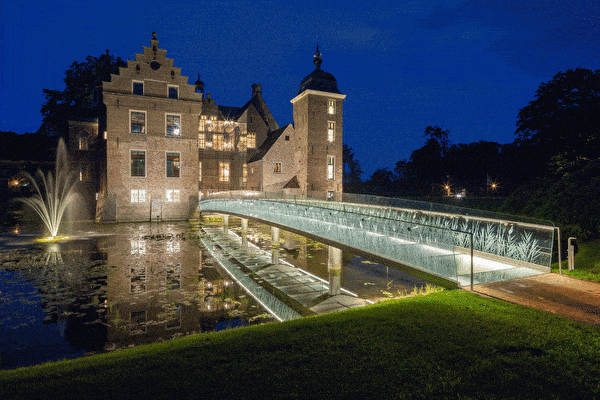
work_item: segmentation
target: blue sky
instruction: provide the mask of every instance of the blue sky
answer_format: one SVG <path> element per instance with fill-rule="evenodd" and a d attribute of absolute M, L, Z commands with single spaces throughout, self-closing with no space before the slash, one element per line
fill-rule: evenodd
<path fill-rule="evenodd" d="M 0 41 L 3 50 L 0 59 L 0 129 L 20 133 L 37 130 L 41 121 L 42 88 L 63 90 L 64 72 L 72 62 L 85 60 L 88 55 L 99 56 L 107 49 L 124 59 L 132 59 L 148 45 L 153 30 L 157 32 L 160 45 L 190 79 L 192 84 L 200 72 L 207 92 L 221 105 L 242 106 L 250 97 L 252 83 L 263 84 L 263 96 L 280 126 L 292 121 L 292 100 L 303 77 L 313 70 L 312 58 L 317 40 L 323 55 L 322 68 L 336 77 L 340 91 L 348 96 L 344 104 L 344 142 L 352 147 L 368 178 L 376 168 L 393 167 L 398 160 L 408 159 L 412 151 L 424 144 L 423 132 L 428 125 L 438 125 L 450 130 L 450 139 L 454 144 L 485 140 L 507 143 L 513 140 L 518 110 L 532 101 L 539 83 L 549 81 L 557 72 L 579 67 L 599 70 L 600 34 L 600 2 L 591 0 L 571 1 L 528 1 L 518 0 L 369 2 L 365 1 L 211 1 L 116 1 L 90 2 L 59 0 L 51 2 L 36 0 L 26 2 L 6 1 L 0 3 Z"/>

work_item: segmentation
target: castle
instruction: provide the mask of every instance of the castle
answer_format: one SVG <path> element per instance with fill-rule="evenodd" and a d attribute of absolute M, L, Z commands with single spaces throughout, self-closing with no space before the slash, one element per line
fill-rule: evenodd
<path fill-rule="evenodd" d="M 159 42 L 154 32 L 149 47 L 146 47 L 107 81 L 94 97 L 103 107 L 104 113 L 91 121 L 69 121 L 70 151 L 79 174 L 80 190 L 98 221 L 142 221 L 187 219 L 196 210 L 199 199 L 211 193 L 234 190 L 248 190 L 306 196 L 323 199 L 341 200 L 343 169 L 343 96 L 338 89 L 335 77 L 321 69 L 322 61 L 318 46 L 314 58 L 315 69 L 301 81 L 298 93 L 291 101 L 293 105 L 293 123 L 279 127 L 262 97 L 262 85 L 252 84 L 251 99 L 242 107 L 216 105 L 210 94 L 204 94 L 204 86 L 199 77 L 194 85 L 188 84 L 188 79 L 159 46 Z"/>

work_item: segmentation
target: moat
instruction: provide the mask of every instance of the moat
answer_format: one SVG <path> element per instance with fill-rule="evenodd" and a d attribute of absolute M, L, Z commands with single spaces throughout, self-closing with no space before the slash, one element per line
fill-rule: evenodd
<path fill-rule="evenodd" d="M 92 224 L 82 227 L 70 240 L 56 243 L 34 243 L 35 235 L 15 229 L 0 236 L 0 360 L 3 370 L 116 350 L 189 335 L 211 332 L 249 325 L 275 322 L 274 318 L 233 280 L 209 254 L 199 241 L 199 225 L 186 222 L 185 223 Z M 342 259 L 341 287 L 365 300 L 374 301 L 424 285 L 422 281 L 400 272 L 344 252 Z M 281 231 L 281 260 L 310 273 L 324 281 L 328 280 L 327 246 L 298 235 Z M 249 224 L 250 241 L 267 251 L 270 247 L 270 229 L 267 225 Z M 235 223 L 230 226 L 233 231 L 239 230 Z"/>

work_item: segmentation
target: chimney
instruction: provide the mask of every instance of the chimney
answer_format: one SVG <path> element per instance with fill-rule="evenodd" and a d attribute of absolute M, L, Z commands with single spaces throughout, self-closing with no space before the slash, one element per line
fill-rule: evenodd
<path fill-rule="evenodd" d="M 260 84 L 252 84 L 252 97 L 261 97 L 262 85 Z"/>

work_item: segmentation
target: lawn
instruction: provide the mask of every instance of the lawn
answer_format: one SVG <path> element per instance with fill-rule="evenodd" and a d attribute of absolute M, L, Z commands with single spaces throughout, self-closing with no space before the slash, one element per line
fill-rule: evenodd
<path fill-rule="evenodd" d="M 600 239 L 586 243 L 582 243 L 578 245 L 579 250 L 575 256 L 574 269 L 573 271 L 568 271 L 568 261 L 563 259 L 562 266 L 562 273 L 575 278 L 584 279 L 592 281 L 600 281 Z M 552 272 L 558 273 L 558 263 L 554 263 L 552 266 Z M 566 241 L 563 246 L 567 246 Z"/>
<path fill-rule="evenodd" d="M 487 299 L 459 289 L 399 300 L 392 300 L 353 310 L 281 323 L 249 327 L 212 334 L 206 334 L 80 359 L 0 372 L 0 399 L 62 398 L 83 399 L 134 398 L 190 398 L 283 399 L 306 398 L 330 399 L 445 398 L 591 398 L 600 396 L 600 331 L 596 328 L 541 311 L 492 299 Z"/>

